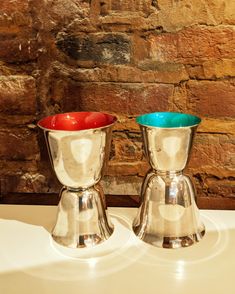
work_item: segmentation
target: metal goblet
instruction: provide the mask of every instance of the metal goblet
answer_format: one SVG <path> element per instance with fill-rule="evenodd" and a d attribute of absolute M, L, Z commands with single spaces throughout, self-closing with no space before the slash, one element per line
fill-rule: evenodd
<path fill-rule="evenodd" d="M 201 119 L 195 116 L 181 113 L 166 112 L 150 113 L 137 117 L 137 122 L 140 126 L 143 138 L 145 153 L 152 168 L 146 176 L 142 186 L 141 197 L 141 205 L 133 224 L 133 229 L 136 235 L 144 241 L 158 247 L 171 248 L 187 247 L 201 240 L 205 233 L 205 228 L 200 219 L 199 211 L 195 202 L 195 191 L 190 178 L 184 175 L 183 171 L 187 163 L 193 140 L 197 127 Z"/>
<path fill-rule="evenodd" d="M 71 248 L 88 247 L 92 247 L 100 243 L 109 238 L 113 231 L 113 226 L 109 221 L 105 211 L 102 187 L 99 184 L 104 166 L 108 159 L 112 127 L 116 120 L 115 116 L 99 112 L 72 112 L 68 113 L 58 114 L 44 118 L 38 122 L 38 126 L 43 129 L 50 158 L 52 166 L 58 179 L 64 186 L 61 191 L 56 223 L 52 233 L 52 238 L 61 245 Z"/>

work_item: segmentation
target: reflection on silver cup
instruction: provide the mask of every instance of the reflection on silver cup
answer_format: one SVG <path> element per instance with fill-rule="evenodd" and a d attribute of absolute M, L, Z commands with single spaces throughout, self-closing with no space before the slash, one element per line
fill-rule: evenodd
<path fill-rule="evenodd" d="M 96 112 L 71 112 L 47 117 L 39 121 L 38 126 L 43 129 L 52 165 L 58 179 L 64 186 L 60 194 L 61 198 L 58 208 L 57 220 L 54 228 L 52 234 L 53 239 L 61 245 L 72 248 L 83 247 L 91 247 L 109 238 L 113 231 L 113 226 L 109 221 L 105 211 L 103 192 L 99 182 L 102 176 L 104 166 L 108 159 L 112 125 L 116 122 L 116 117 L 108 114 Z"/>
<path fill-rule="evenodd" d="M 199 241 L 203 236 L 205 232 L 205 228 L 200 219 L 199 211 L 195 202 L 195 192 L 193 186 L 189 177 L 185 176 L 182 172 L 187 163 L 192 144 L 193 138 L 200 120 L 198 117 L 186 114 L 169 112 L 167 113 L 153 113 L 142 115 L 137 118 L 143 136 L 145 153 L 148 159 L 152 169 L 146 176 L 142 186 L 141 197 L 141 205 L 133 224 L 133 229 L 136 235 L 144 241 L 158 247 L 171 248 L 187 247 Z"/>

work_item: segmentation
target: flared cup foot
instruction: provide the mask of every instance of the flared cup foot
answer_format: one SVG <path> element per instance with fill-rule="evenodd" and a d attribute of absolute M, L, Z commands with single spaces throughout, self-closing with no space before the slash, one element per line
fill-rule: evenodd
<path fill-rule="evenodd" d="M 203 229 L 203 230 L 197 233 L 191 234 L 186 236 L 176 237 L 171 237 L 156 235 L 150 234 L 146 234 L 142 236 L 138 236 L 138 234 L 136 234 L 141 240 L 156 247 L 162 248 L 175 249 L 187 247 L 191 246 L 195 244 L 201 240 L 205 234 L 205 229 Z M 134 230 L 135 232 L 135 227 Z"/>
<path fill-rule="evenodd" d="M 55 226 L 52 232 L 52 237 L 55 242 L 63 246 L 71 248 L 82 248 L 86 247 L 88 248 L 93 247 L 107 240 L 113 234 L 113 226 L 109 220 L 105 210 L 102 198 L 101 191 L 93 187 L 91 187 L 83 190 L 73 191 L 63 188 L 61 192 L 61 199 L 58 208 L 57 218 Z"/>
<path fill-rule="evenodd" d="M 82 235 L 79 236 L 77 242 L 76 241 L 70 242 L 70 240 L 66 238 L 55 236 L 52 233 L 52 237 L 54 241 L 60 245 L 65 246 L 71 248 L 89 248 L 99 244 L 105 241 L 107 239 L 102 239 L 101 237 L 96 234 Z M 110 232 L 111 233 L 112 235 L 112 232 Z M 109 230 L 111 231 L 111 229 Z"/>

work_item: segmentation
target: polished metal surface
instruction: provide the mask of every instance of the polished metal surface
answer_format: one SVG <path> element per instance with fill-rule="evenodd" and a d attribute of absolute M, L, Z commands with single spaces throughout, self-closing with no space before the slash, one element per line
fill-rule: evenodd
<path fill-rule="evenodd" d="M 140 126 L 143 136 L 145 153 L 149 161 L 152 168 L 159 171 L 180 171 L 184 169 L 187 163 L 190 150 L 191 150 L 192 142 L 197 126 L 190 127 L 174 128 L 158 128 L 154 127 Z"/>
<path fill-rule="evenodd" d="M 203 223 L 200 220 L 199 212 L 194 199 L 194 191 L 190 179 L 182 174 L 181 172 L 168 174 L 168 173 L 163 174 L 156 173 L 149 177 L 147 177 L 144 183 L 145 189 L 143 192 L 143 199 L 133 226 L 137 236 L 144 241 L 158 247 L 170 248 L 187 247 L 198 241 L 203 237 L 205 230 Z"/>
<path fill-rule="evenodd" d="M 103 201 L 100 195 L 100 191 L 101 187 L 93 187 L 83 190 L 73 191 L 66 188 L 63 188 L 61 192 L 61 198 L 58 209 L 57 222 L 52 232 L 52 236 L 55 241 L 61 245 L 72 248 L 87 247 L 91 247 L 109 238 L 113 231 L 113 227 L 109 220 L 105 210 Z"/>
<path fill-rule="evenodd" d="M 109 149 L 111 140 L 111 128 L 107 127 L 103 127 L 105 128 L 77 131 L 59 131 L 55 130 L 49 131 L 45 131 L 45 135 L 52 165 L 59 181 L 64 185 L 71 188 L 78 189 L 88 188 L 98 183 L 101 178 L 104 165 L 107 161 L 109 153 Z"/>
<path fill-rule="evenodd" d="M 140 125 L 143 137 L 145 153 L 152 168 L 146 176 L 142 186 L 141 195 L 141 205 L 133 224 L 133 229 L 136 235 L 144 241 L 158 247 L 173 248 L 187 247 L 199 241 L 203 236 L 205 232 L 205 227 L 201 221 L 197 206 L 195 202 L 195 191 L 189 177 L 185 176 L 182 172 L 187 163 L 192 144 L 193 139 L 197 126 L 178 127 L 172 128 L 155 127 Z"/>
<path fill-rule="evenodd" d="M 102 242 L 110 237 L 113 231 L 113 227 L 108 220 L 105 209 L 104 196 L 102 188 L 99 184 L 105 164 L 108 159 L 111 140 L 111 131 L 113 123 L 110 123 L 104 126 L 96 128 L 77 130 L 66 130 L 66 126 L 71 116 L 73 125 L 75 119 L 84 124 L 87 122 L 87 116 L 89 119 L 89 113 L 85 113 L 85 122 L 82 121 L 84 113 L 79 118 L 79 113 L 72 113 L 71 115 L 66 114 L 66 124 L 62 125 L 65 129 L 49 129 L 42 126 L 45 120 L 47 123 L 47 118 L 39 125 L 44 131 L 46 141 L 52 166 L 58 179 L 63 186 L 61 193 L 61 198 L 58 209 L 57 221 L 52 233 L 53 240 L 61 245 L 72 248 L 87 247 L 91 247 Z M 97 117 L 99 120 L 99 113 L 91 113 L 90 117 Z M 53 126 L 50 119 L 49 126 Z M 92 124 L 96 125 L 93 118 Z M 69 128 L 72 127 L 70 122 Z M 117 120 L 114 117 L 113 121 Z"/>

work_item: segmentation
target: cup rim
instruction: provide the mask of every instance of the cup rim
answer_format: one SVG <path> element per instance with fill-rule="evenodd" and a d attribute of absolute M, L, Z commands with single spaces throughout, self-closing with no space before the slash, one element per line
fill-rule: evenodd
<path fill-rule="evenodd" d="M 117 121 L 117 117 L 108 113 L 95 111 L 75 111 L 73 112 L 69 112 L 59 113 L 47 116 L 42 118 L 37 122 L 37 126 L 41 129 L 45 131 L 58 132 L 67 132 L 65 133 L 72 132 L 83 132 L 93 130 L 97 130 L 106 128 L 110 127 L 116 123 Z M 78 114 L 82 114 L 81 113 L 86 114 L 84 113 L 91 114 L 98 114 L 105 115 L 109 118 L 111 122 L 100 126 L 98 127 L 90 127 L 79 129 L 63 129 L 49 128 L 42 125 L 42 123 L 46 120 L 52 119 L 53 117 L 57 117 L 62 115 L 67 116 L 65 115 Z"/>
<path fill-rule="evenodd" d="M 150 128 L 165 129 L 171 130 L 174 129 L 190 128 L 198 126 L 201 122 L 201 118 L 197 116 L 191 114 L 180 112 L 150 112 L 152 113 L 148 113 L 140 115 L 136 117 L 136 123 L 142 126 Z M 145 120 L 143 119 L 154 115 L 159 116 L 158 119 L 159 120 L 161 115 L 163 116 L 167 116 L 172 115 L 172 117 L 177 115 L 180 116 L 182 115 L 182 118 L 186 116 L 189 118 L 194 119 L 195 121 L 195 123 L 190 124 L 188 123 L 179 125 L 167 126 L 167 123 L 165 123 L 165 127 L 163 122 L 162 124 L 160 123 L 159 125 L 148 122 L 141 122 L 141 120 Z"/>

